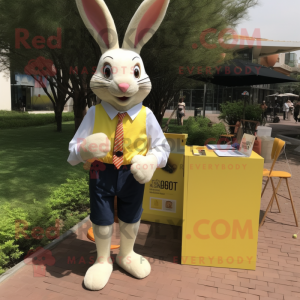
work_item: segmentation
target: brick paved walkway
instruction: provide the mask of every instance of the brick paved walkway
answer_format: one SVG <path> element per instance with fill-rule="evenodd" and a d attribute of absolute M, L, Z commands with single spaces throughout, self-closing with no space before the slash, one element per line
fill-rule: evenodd
<path fill-rule="evenodd" d="M 95 253 L 90 253 L 96 246 L 86 238 L 86 233 L 91 224 L 87 222 L 80 231 L 65 240 L 52 250 L 52 254 L 56 260 L 54 266 L 47 266 L 45 276 L 35 277 L 32 264 L 25 266 L 12 276 L 0 284 L 0 300 L 28 299 L 32 300 L 51 299 L 59 300 L 76 299 L 106 299 L 110 300 L 117 299 L 127 300 L 150 299 L 165 300 L 186 299 L 195 300 L 214 299 L 225 300 L 229 299 L 236 300 L 242 299 L 253 300 L 281 299 L 283 300 L 300 299 L 300 239 L 293 239 L 292 235 L 298 231 L 295 225 L 286 187 L 283 183 L 278 193 L 282 212 L 278 214 L 275 204 L 259 234 L 257 269 L 254 271 L 181 265 L 173 263 L 173 256 L 181 257 L 181 228 L 172 226 L 149 223 L 141 224 L 135 250 L 148 258 L 152 265 L 152 271 L 149 277 L 142 280 L 135 279 L 114 264 L 114 270 L 108 284 L 103 290 L 94 292 L 86 290 L 83 285 L 83 276 L 90 265 L 91 257 L 95 257 Z M 288 156 L 293 176 L 290 182 L 291 189 L 297 209 L 300 212 L 300 189 L 299 185 L 300 171 L 300 156 L 294 155 L 289 149 L 295 147 L 288 147 Z M 265 209 L 271 196 L 271 189 L 268 188 L 262 200 L 261 209 Z M 283 155 L 277 165 L 275 169 L 289 171 Z M 116 229 L 112 243 L 118 243 L 119 233 Z M 115 257 L 118 250 L 114 250 L 111 255 Z M 43 272 L 36 270 L 35 276 Z M 270 167 L 269 163 L 264 167 Z"/>

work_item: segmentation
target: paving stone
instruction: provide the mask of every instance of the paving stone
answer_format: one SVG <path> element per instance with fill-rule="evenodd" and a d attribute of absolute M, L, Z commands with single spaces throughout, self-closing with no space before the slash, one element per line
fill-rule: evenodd
<path fill-rule="evenodd" d="M 139 280 L 132 277 L 115 264 L 113 273 L 106 287 L 100 291 L 89 291 L 84 288 L 83 283 L 84 275 L 89 266 L 90 251 L 95 249 L 95 245 L 86 239 L 86 232 L 91 225 L 89 221 L 79 235 L 73 235 L 58 245 L 53 251 L 56 258 L 56 265 L 46 268 L 45 276 L 36 277 L 32 266 L 26 266 L 22 268 L 12 276 L 0 284 L 0 300 L 46 300 L 50 299 L 61 300 L 81 299 L 122 300 L 137 300 L 141 299 L 164 300 L 252 300 L 281 300 L 300 299 L 300 249 L 299 240 L 293 239 L 292 234 L 297 232 L 290 203 L 287 199 L 288 193 L 284 184 L 277 194 L 282 210 L 279 214 L 275 203 L 267 216 L 266 221 L 259 231 L 259 238 L 256 270 L 245 270 L 211 267 L 182 265 L 173 261 L 175 256 L 180 263 L 181 239 L 181 227 L 176 235 L 170 225 L 142 222 L 134 250 L 141 254 L 151 262 L 152 272 L 146 279 Z M 300 188 L 299 184 L 300 172 L 300 157 L 292 156 L 288 153 L 293 176 L 290 180 L 291 190 L 295 200 L 296 209 L 300 212 Z M 273 190 L 268 186 L 261 202 L 261 210 L 265 211 Z M 287 170 L 285 160 L 281 157 L 276 164 L 276 170 Z M 151 226 L 158 226 L 160 236 L 165 236 L 165 240 L 155 236 L 155 230 L 150 231 Z M 114 230 L 113 243 L 119 243 L 119 230 Z M 67 263 L 69 257 L 76 257 L 76 264 Z M 86 264 L 79 264 L 79 259 L 83 254 Z M 114 259 L 119 250 L 114 250 L 112 254 Z M 270 164 L 265 164 L 265 168 L 270 168 Z"/>

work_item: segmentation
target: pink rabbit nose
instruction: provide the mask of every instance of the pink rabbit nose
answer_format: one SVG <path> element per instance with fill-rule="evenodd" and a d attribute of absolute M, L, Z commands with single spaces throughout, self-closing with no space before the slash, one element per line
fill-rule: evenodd
<path fill-rule="evenodd" d="M 118 85 L 120 90 L 124 93 L 127 91 L 130 86 L 129 84 L 125 83 L 121 83 Z"/>

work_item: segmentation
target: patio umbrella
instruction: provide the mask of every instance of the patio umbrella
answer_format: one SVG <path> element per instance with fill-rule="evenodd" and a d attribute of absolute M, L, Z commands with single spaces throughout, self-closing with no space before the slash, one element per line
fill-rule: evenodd
<path fill-rule="evenodd" d="M 223 65 L 215 68 L 215 73 L 210 77 L 206 75 L 202 74 L 195 74 L 188 77 L 198 80 L 212 83 L 217 85 L 228 86 L 246 86 L 266 84 L 280 83 L 291 82 L 297 82 L 297 80 L 278 72 L 264 66 L 237 59 L 235 59 L 230 62 Z"/>
<path fill-rule="evenodd" d="M 249 86 L 254 85 L 269 84 L 291 82 L 296 82 L 298 81 L 283 74 L 261 65 L 237 59 L 235 59 L 214 69 L 216 72 L 212 75 L 213 77 L 202 74 L 195 74 L 188 77 L 200 81 L 209 82 L 217 85 L 234 87 L 232 86 Z M 205 95 L 204 98 L 204 106 L 205 108 Z M 205 114 L 205 109 L 203 113 Z M 282 96 L 276 95 L 280 97 Z M 205 86 L 206 89 L 206 83 Z"/>
<path fill-rule="evenodd" d="M 294 94 L 290 93 L 286 93 L 283 95 L 291 97 L 298 97 L 299 99 L 299 95 Z"/>

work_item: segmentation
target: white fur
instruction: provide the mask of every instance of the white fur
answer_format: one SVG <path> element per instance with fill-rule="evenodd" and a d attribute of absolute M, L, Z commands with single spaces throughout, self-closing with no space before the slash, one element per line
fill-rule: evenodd
<path fill-rule="evenodd" d="M 83 160 L 86 160 L 94 158 L 101 158 L 105 157 L 110 150 L 111 146 L 111 143 L 107 136 L 103 133 L 97 133 L 87 137 L 82 143 L 80 147 L 80 155 Z"/>
<path fill-rule="evenodd" d="M 102 0 L 91 0 L 93 1 L 97 3 L 97 4 L 101 9 L 104 15 L 105 20 L 107 23 L 108 28 L 109 28 L 111 33 L 114 33 L 113 35 L 111 34 L 108 36 L 109 42 L 109 47 L 106 46 L 102 38 L 98 32 L 93 26 L 87 16 L 84 9 L 82 2 L 82 0 L 75 0 L 80 14 L 83 21 L 85 25 L 98 44 L 101 50 L 102 54 L 106 52 L 107 50 L 112 49 L 118 49 L 119 45 L 117 36 L 117 32 L 114 21 L 109 10 L 108 9 L 104 1 Z M 87 1 L 92 1 L 90 0 L 84 0 Z"/>
<path fill-rule="evenodd" d="M 132 162 L 131 168 L 131 172 L 136 180 L 141 184 L 144 184 L 150 181 L 157 167 L 157 159 L 155 155 L 151 155 L 145 156 L 137 155 L 132 159 L 131 164 Z"/>
<path fill-rule="evenodd" d="M 111 240 L 113 229 L 113 225 L 107 226 L 100 226 L 93 224 L 93 231 L 95 239 L 97 250 L 97 258 L 94 264 L 88 270 L 84 278 L 84 283 L 85 287 L 91 290 L 99 290 L 103 288 L 107 283 L 109 279 L 113 269 L 113 264 L 110 257 L 110 252 Z"/>
<path fill-rule="evenodd" d="M 137 236 L 140 223 L 140 221 L 136 223 L 130 224 L 124 222 L 119 219 L 121 241 L 121 245 L 120 250 L 116 258 L 117 264 L 133 276 L 139 279 L 144 278 L 150 274 L 151 270 L 151 266 L 147 260 L 133 251 L 134 244 Z"/>
<path fill-rule="evenodd" d="M 136 53 L 134 51 L 121 49 L 114 49 L 106 52 L 101 57 L 95 73 L 91 80 L 90 86 L 94 93 L 102 100 L 109 103 L 119 111 L 126 111 L 143 101 L 151 91 L 151 82 L 145 70 L 143 62 L 140 56 Z M 110 64 L 114 72 L 111 79 L 106 79 L 103 73 L 103 69 L 106 64 Z M 140 78 L 134 78 L 133 69 L 137 64 L 140 66 L 141 73 L 140 74 Z M 127 83 L 130 87 L 125 93 L 120 90 L 118 86 L 121 83 Z M 129 99 L 123 102 L 116 97 L 125 97 L 129 97 Z"/>
<path fill-rule="evenodd" d="M 136 53 L 140 53 L 141 49 L 151 38 L 157 30 L 161 24 L 165 16 L 166 11 L 169 4 L 169 0 L 166 1 L 160 0 L 164 2 L 162 9 L 160 13 L 157 17 L 157 19 L 151 28 L 144 28 L 144 30 L 150 29 L 149 30 L 139 43 L 133 49 L 132 45 L 134 45 L 135 38 L 137 33 L 137 29 L 141 20 L 150 7 L 157 1 L 155 0 L 144 0 L 136 12 L 131 21 L 125 34 L 124 39 L 122 46 L 123 49 L 127 49 L 135 51 Z"/>

